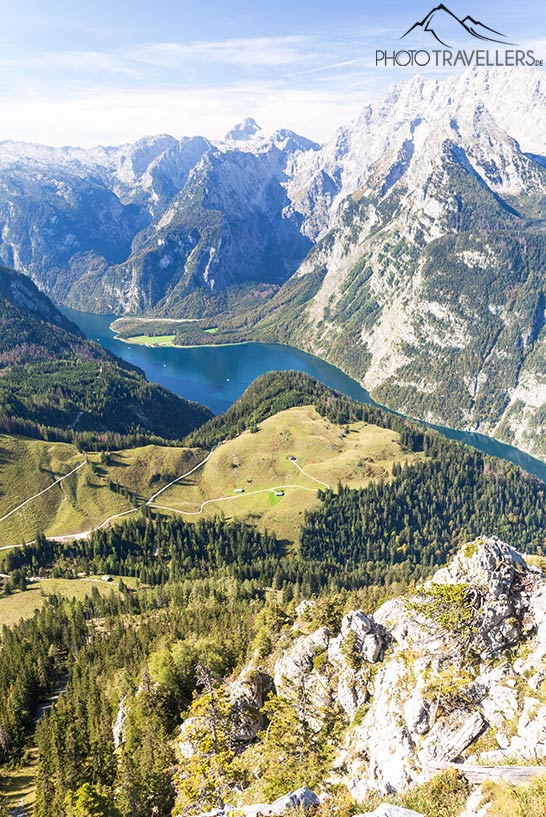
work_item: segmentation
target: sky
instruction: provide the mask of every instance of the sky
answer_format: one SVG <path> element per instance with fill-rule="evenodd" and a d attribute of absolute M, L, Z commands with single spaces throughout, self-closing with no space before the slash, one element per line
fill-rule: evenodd
<path fill-rule="evenodd" d="M 285 127 L 322 142 L 395 83 L 416 74 L 415 69 L 375 67 L 375 50 L 405 48 L 399 37 L 436 4 L 425 0 L 268 0 L 130 0 L 0 0 L 0 140 L 11 139 L 58 145 L 118 144 L 156 133 L 170 133 L 175 136 L 200 134 L 216 140 L 245 116 L 253 116 L 266 132 Z M 539 0 L 447 0 L 448 7 L 461 18 L 469 14 L 546 58 L 546 12 Z"/>

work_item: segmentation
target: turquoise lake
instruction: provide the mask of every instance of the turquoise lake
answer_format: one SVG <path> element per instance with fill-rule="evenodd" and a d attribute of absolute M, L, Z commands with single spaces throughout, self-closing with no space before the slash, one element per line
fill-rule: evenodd
<path fill-rule="evenodd" d="M 206 405 L 216 414 L 222 413 L 238 398 L 252 381 L 262 374 L 275 370 L 296 370 L 308 373 L 328 386 L 361 402 L 374 403 L 367 391 L 340 370 L 316 357 L 286 345 L 252 343 L 228 346 L 216 346 L 185 348 L 151 347 L 127 344 L 117 340 L 109 327 L 114 317 L 79 312 L 63 307 L 62 312 L 79 327 L 88 338 L 96 341 L 126 361 L 142 369 L 149 380 L 158 383 L 179 395 Z M 435 426 L 447 437 L 467 443 L 484 452 L 513 462 L 546 482 L 546 464 L 513 447 L 504 444 L 483 435 L 471 432 L 462 432 Z"/>

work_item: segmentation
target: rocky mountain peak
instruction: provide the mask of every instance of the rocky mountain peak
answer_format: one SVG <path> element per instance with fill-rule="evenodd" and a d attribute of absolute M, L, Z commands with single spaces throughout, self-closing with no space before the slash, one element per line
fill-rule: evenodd
<path fill-rule="evenodd" d="M 437 571 L 429 584 L 444 585 L 456 585 L 464 583 L 474 587 L 489 598 L 496 599 L 513 594 L 522 584 L 524 580 L 540 574 L 529 568 L 521 554 L 496 537 L 479 539 L 467 545 L 457 553 L 450 565 Z"/>
<path fill-rule="evenodd" d="M 237 124 L 226 134 L 225 139 L 227 141 L 248 141 L 254 139 L 262 132 L 261 128 L 252 117 L 247 117 L 242 122 Z"/>

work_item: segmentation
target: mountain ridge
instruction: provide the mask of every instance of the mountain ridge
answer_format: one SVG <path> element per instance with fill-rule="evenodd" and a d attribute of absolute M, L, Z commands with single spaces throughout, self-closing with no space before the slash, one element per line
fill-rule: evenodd
<path fill-rule="evenodd" d="M 546 388 L 542 359 L 545 340 L 542 305 L 544 296 L 542 249 L 544 237 L 545 166 L 522 145 L 517 123 L 509 127 L 507 99 L 514 99 L 516 79 L 507 72 L 470 72 L 442 83 L 417 77 L 399 85 L 314 156 L 303 156 L 291 182 L 291 195 L 316 243 L 293 279 L 321 273 L 322 283 L 303 308 L 288 340 L 332 361 L 358 379 L 380 402 L 434 422 L 485 431 L 544 457 L 543 422 Z M 546 119 L 539 100 L 546 98 L 546 84 L 542 73 L 526 70 L 519 97 L 533 125 L 527 132 L 527 140 L 542 139 L 541 152 L 546 154 L 546 146 L 535 124 Z M 297 190 L 308 190 L 310 173 L 326 194 L 301 197 Z M 321 181 L 337 179 L 328 194 Z M 513 360 L 509 368 L 499 365 L 504 355 Z"/>

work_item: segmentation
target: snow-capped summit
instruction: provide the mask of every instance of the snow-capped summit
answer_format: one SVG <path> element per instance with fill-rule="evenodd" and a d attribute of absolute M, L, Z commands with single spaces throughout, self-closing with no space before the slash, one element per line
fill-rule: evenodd
<path fill-rule="evenodd" d="M 262 129 L 261 128 L 252 117 L 247 117 L 240 123 L 234 126 L 225 136 L 225 141 L 230 142 L 248 141 L 254 139 L 262 133 Z"/>

